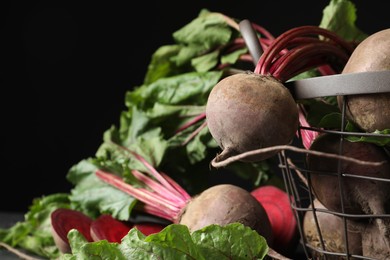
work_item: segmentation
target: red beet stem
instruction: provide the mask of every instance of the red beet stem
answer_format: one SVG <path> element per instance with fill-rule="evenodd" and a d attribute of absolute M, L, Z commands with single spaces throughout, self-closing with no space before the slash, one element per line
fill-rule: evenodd
<path fill-rule="evenodd" d="M 130 153 L 143 164 L 149 170 L 149 174 L 151 175 L 159 181 L 163 186 L 174 194 L 179 197 L 180 197 L 184 196 L 174 188 L 158 171 L 140 155 L 130 150 L 125 147 L 122 148 L 124 149 Z"/>
<path fill-rule="evenodd" d="M 186 201 L 187 201 L 191 199 L 191 196 L 176 182 L 170 177 L 166 174 L 161 172 L 160 174 L 180 193 L 185 200 Z"/>
<path fill-rule="evenodd" d="M 320 43 L 329 46 L 329 51 L 332 45 L 332 49 L 334 52 L 327 53 L 327 55 L 332 53 L 337 57 L 339 57 L 343 51 L 348 56 L 352 53 L 354 46 L 340 37 L 335 33 L 317 26 L 302 26 L 291 29 L 285 32 L 275 39 L 271 44 L 264 52 L 260 58 L 254 71 L 256 73 L 264 75 L 271 74 L 270 69 L 273 63 L 282 53 L 284 51 L 289 48 L 293 49 L 297 48 L 301 48 L 306 45 L 308 45 L 308 42 L 315 43 Z M 296 59 L 310 60 L 314 54 L 312 53 Z M 323 51 L 318 44 L 317 51 L 317 57 Z M 319 40 L 320 35 L 321 36 L 327 39 Z M 286 64 L 291 62 L 291 59 L 287 59 Z M 302 66 L 300 70 L 301 72 L 304 68 Z M 334 48 L 336 45 L 338 49 Z M 288 76 L 289 72 L 285 74 Z"/>
<path fill-rule="evenodd" d="M 191 196 L 177 183 L 174 180 L 164 173 L 160 173 L 140 155 L 124 147 L 121 147 L 130 153 L 146 167 L 149 173 L 154 179 L 137 170 L 132 170 L 134 177 L 141 181 L 149 189 L 143 188 L 137 188 L 127 183 L 120 177 L 111 173 L 101 170 L 96 170 L 96 176 L 101 180 L 111 185 L 128 194 L 147 205 L 144 209 L 148 213 L 158 216 L 173 222 L 177 220 L 182 210 L 186 205 Z"/>
<path fill-rule="evenodd" d="M 283 82 L 297 75 L 302 72 L 315 67 L 326 64 L 330 62 L 330 57 L 337 58 L 341 63 L 345 64 L 348 60 L 349 56 L 338 47 L 328 42 L 318 42 L 316 43 L 312 43 L 301 46 L 299 46 L 288 52 L 283 56 L 282 61 L 276 64 L 271 64 L 269 71 L 271 75 Z"/>
<path fill-rule="evenodd" d="M 158 191 L 154 193 L 150 191 L 143 188 L 136 188 L 129 184 L 124 182 L 122 179 L 117 176 L 110 173 L 105 172 L 101 170 L 97 170 L 96 173 L 97 177 L 108 184 L 115 187 L 124 192 L 130 195 L 140 201 L 151 206 L 156 210 L 160 211 L 165 218 L 170 221 L 174 221 L 178 216 L 181 210 L 179 206 L 175 205 L 175 203 L 166 199 L 159 194 Z"/>
<path fill-rule="evenodd" d="M 164 198 L 170 201 L 177 203 L 178 206 L 183 206 L 181 205 L 186 203 L 186 202 L 185 198 L 177 196 L 178 195 L 174 194 L 163 186 L 149 177 L 137 170 L 133 170 L 132 172 L 135 177 L 153 190 L 158 190 L 160 195 Z"/>
<path fill-rule="evenodd" d="M 188 122 L 180 127 L 180 128 L 176 130 L 176 134 L 183 131 L 189 127 L 204 119 L 205 119 L 205 112 L 203 112 L 201 113 L 193 118 L 193 119 Z"/>

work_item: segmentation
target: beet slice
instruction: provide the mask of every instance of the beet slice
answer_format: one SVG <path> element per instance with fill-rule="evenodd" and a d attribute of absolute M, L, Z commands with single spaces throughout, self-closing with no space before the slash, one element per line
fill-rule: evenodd
<path fill-rule="evenodd" d="M 90 232 L 90 226 L 93 220 L 91 218 L 79 211 L 65 208 L 58 208 L 51 213 L 51 229 L 54 241 L 56 245 L 62 253 L 70 253 L 71 250 L 67 236 L 68 232 L 72 229 L 76 229 L 85 237 L 88 242 L 93 242 Z"/>
<path fill-rule="evenodd" d="M 164 229 L 167 226 L 157 223 L 139 223 L 134 225 L 135 229 L 136 228 L 142 233 L 147 236 L 151 234 L 157 233 Z"/>
<path fill-rule="evenodd" d="M 132 222 L 122 221 L 114 218 L 108 214 L 103 214 L 96 219 L 91 223 L 90 230 L 91 235 L 94 241 L 105 240 L 109 242 L 115 242 L 120 243 L 123 237 L 128 234 L 128 233 L 133 226 Z"/>
<path fill-rule="evenodd" d="M 266 185 L 254 189 L 251 193 L 260 203 L 264 208 L 269 218 L 274 236 L 274 246 L 277 251 L 288 255 L 292 249 L 293 251 L 298 241 L 298 232 L 296 219 L 290 204 L 290 200 L 288 194 L 284 191 L 277 187 L 272 185 Z"/>

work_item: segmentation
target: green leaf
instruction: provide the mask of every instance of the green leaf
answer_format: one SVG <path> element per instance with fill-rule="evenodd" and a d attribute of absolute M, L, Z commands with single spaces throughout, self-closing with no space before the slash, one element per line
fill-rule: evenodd
<path fill-rule="evenodd" d="M 265 238 L 261 236 L 254 230 L 239 223 L 233 223 L 223 227 L 216 225 L 211 225 L 199 230 L 193 232 L 192 237 L 195 242 L 201 249 L 202 253 L 212 259 L 232 259 L 263 259 L 266 255 L 268 251 L 268 247 Z"/>
<path fill-rule="evenodd" d="M 162 104 L 177 105 L 205 105 L 207 101 L 208 95 L 211 90 L 220 79 L 222 76 L 223 71 L 211 71 L 209 72 L 191 72 L 170 77 L 160 79 L 149 85 L 143 85 L 132 91 L 126 92 L 125 102 L 127 107 L 131 108 L 134 106 L 138 106 L 139 108 L 148 109 L 153 107 L 154 103 L 158 102 Z"/>
<path fill-rule="evenodd" d="M 72 249 L 73 255 L 67 254 L 65 259 L 162 259 L 192 259 L 196 260 L 215 259 L 225 260 L 236 259 L 240 260 L 259 259 L 264 259 L 268 251 L 268 247 L 264 238 L 255 231 L 238 223 L 233 223 L 223 227 L 216 225 L 209 226 L 190 234 L 188 227 L 183 225 L 175 224 L 171 224 L 158 233 L 147 236 L 144 236 L 138 229 L 131 229 L 129 233 L 123 238 L 120 244 L 116 243 L 109 243 L 105 240 L 97 242 L 87 243 L 80 235 L 77 230 L 70 231 L 68 235 Z"/>
<path fill-rule="evenodd" d="M 321 128 L 336 129 L 340 129 L 342 120 L 342 116 L 341 113 L 337 112 L 333 112 L 323 116 L 319 122 L 318 121 L 317 127 Z"/>
<path fill-rule="evenodd" d="M 212 52 L 206 54 L 192 59 L 191 63 L 195 70 L 199 72 L 206 72 L 216 67 L 217 63 L 218 65 L 219 55 L 220 54 L 219 50 L 216 50 Z"/>
<path fill-rule="evenodd" d="M 355 23 L 357 18 L 356 12 L 356 8 L 352 1 L 346 0 L 331 0 L 329 4 L 324 8 L 321 22 L 320 27 L 328 29 L 335 32 L 342 37 L 347 40 L 352 41 L 360 41 L 366 38 L 368 36 L 358 28 Z"/>
<path fill-rule="evenodd" d="M 307 109 L 307 120 L 310 126 L 316 127 L 331 128 L 340 128 L 341 124 L 341 116 L 339 108 L 337 106 L 324 102 L 321 100 L 312 99 L 306 101 L 305 105 Z"/>
<path fill-rule="evenodd" d="M 72 249 L 72 254 L 65 254 L 60 257 L 63 260 L 92 259 L 113 259 L 120 260 L 135 259 L 129 254 L 127 258 L 121 251 L 118 243 L 110 243 L 106 240 L 97 241 L 97 242 L 88 243 L 80 232 L 75 229 L 71 229 L 68 234 L 68 238 L 70 245 Z"/>
<path fill-rule="evenodd" d="M 92 174 L 96 171 L 97 167 L 92 163 L 92 159 L 90 158 L 88 159 L 84 159 L 82 160 L 78 163 L 72 166 L 68 172 L 66 178 L 74 185 L 75 185 L 80 182 L 85 178 Z"/>
<path fill-rule="evenodd" d="M 70 208 L 69 195 L 64 193 L 56 193 L 58 194 L 53 194 L 34 199 L 29 211 L 25 216 L 24 220 L 19 222 L 7 229 L 0 229 L 0 241 L 1 241 L 14 247 L 22 248 L 32 253 L 52 259 L 55 259 L 60 253 L 57 247 L 55 246 L 51 231 L 51 226 L 50 215 L 56 208 Z"/>
<path fill-rule="evenodd" d="M 144 80 L 144 84 L 148 85 L 161 78 L 167 77 L 183 73 L 184 69 L 177 66 L 175 62 L 171 59 L 179 53 L 181 46 L 179 45 L 166 45 L 160 47 L 154 52 L 152 56 L 151 61 L 148 66 L 146 74 Z"/>
<path fill-rule="evenodd" d="M 235 64 L 241 55 L 246 53 L 248 52 L 247 48 L 242 48 L 230 53 L 225 55 L 221 57 L 221 63 L 224 64 Z"/>
<path fill-rule="evenodd" d="M 190 61 L 197 56 L 208 52 L 218 46 L 227 44 L 231 39 L 233 35 L 232 29 L 227 24 L 223 16 L 218 13 L 213 13 L 203 8 L 199 14 L 199 16 L 177 31 L 173 33 L 173 37 L 176 42 L 184 46 L 179 53 L 174 59 L 179 67 L 180 66 Z"/>
<path fill-rule="evenodd" d="M 71 191 L 70 199 L 77 209 L 91 216 L 96 217 L 103 213 L 109 213 L 114 217 L 121 220 L 128 220 L 130 217 L 131 210 L 137 202 L 133 197 L 107 184 L 98 179 L 95 174 L 91 174 L 81 182 L 74 188 Z"/>
<path fill-rule="evenodd" d="M 378 130 L 371 133 L 372 134 L 376 135 L 374 136 L 348 136 L 345 138 L 349 141 L 354 142 L 366 142 L 373 143 L 379 146 L 386 146 L 390 145 L 390 137 L 386 136 L 379 136 L 382 135 L 389 135 L 390 133 L 390 129 L 386 129 L 381 131 Z"/>

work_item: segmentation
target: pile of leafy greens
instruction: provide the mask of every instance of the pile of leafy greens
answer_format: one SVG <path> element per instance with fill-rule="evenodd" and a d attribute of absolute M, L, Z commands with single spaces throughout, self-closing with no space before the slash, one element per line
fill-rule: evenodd
<path fill-rule="evenodd" d="M 245 45 L 237 46 L 227 51 L 241 36 L 237 28 L 232 27 L 229 20 L 239 22 L 222 14 L 203 9 L 193 21 L 173 33 L 174 44 L 159 47 L 152 56 L 143 84 L 127 92 L 125 98 L 126 111 L 121 112 L 119 126 L 113 126 L 103 134 L 103 141 L 94 157 L 83 159 L 70 169 L 66 177 L 75 187 L 68 193 L 57 193 L 34 199 L 29 211 L 25 215 L 25 220 L 7 229 L 0 230 L 0 241 L 43 257 L 54 259 L 61 255 L 54 243 L 50 230 L 50 213 L 57 208 L 70 208 L 78 210 L 93 218 L 107 212 L 119 220 L 129 220 L 137 203 L 136 199 L 99 180 L 94 174 L 97 169 L 105 169 L 122 177 L 125 181 L 136 185 L 136 181 L 130 170 L 142 167 L 139 162 L 124 152 L 124 148 L 134 151 L 141 155 L 158 170 L 166 173 L 178 182 L 188 193 L 194 195 L 212 185 L 212 179 L 216 176 L 231 176 L 253 187 L 258 186 L 277 178 L 273 165 L 278 165 L 272 158 L 263 162 L 251 163 L 234 162 L 222 170 L 212 169 L 209 164 L 220 149 L 205 125 L 205 107 L 208 95 L 215 84 L 225 76 L 234 71 L 248 69 L 247 64 L 241 63 L 240 56 L 249 53 Z M 153 249 L 154 254 L 175 258 L 183 254 L 190 255 L 195 259 L 204 259 L 210 256 L 225 258 L 224 254 L 243 259 L 262 259 L 267 251 L 267 245 L 261 236 L 238 224 L 229 225 L 225 227 L 211 226 L 190 234 L 184 226 L 172 224 L 161 232 L 146 237 L 134 229 L 126 236 L 121 244 L 109 243 L 105 241 L 87 243 L 77 231 L 73 230 L 69 234 L 73 255 L 63 255 L 64 259 L 76 259 L 90 255 L 122 259 L 128 258 L 130 254 L 145 258 L 142 248 Z M 329 5 L 324 9 L 322 21 L 320 26 L 337 32 L 348 39 L 355 39 L 366 36 L 354 26 L 356 15 L 354 6 L 349 0 L 331 0 Z"/>

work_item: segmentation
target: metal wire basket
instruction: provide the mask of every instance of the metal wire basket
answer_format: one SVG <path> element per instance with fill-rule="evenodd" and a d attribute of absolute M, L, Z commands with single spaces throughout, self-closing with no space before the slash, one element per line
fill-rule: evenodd
<path fill-rule="evenodd" d="M 375 219 L 380 219 L 386 226 L 390 221 L 390 207 L 382 214 L 376 214 L 368 212 L 352 213 L 347 210 L 345 205 L 348 199 L 345 183 L 357 178 L 365 185 L 385 183 L 390 189 L 390 178 L 379 178 L 342 170 L 341 160 L 335 159 L 337 165 L 334 172 L 320 172 L 309 169 L 307 161 L 307 154 L 282 151 L 279 155 L 279 164 L 287 191 L 291 198 L 291 206 L 296 215 L 300 237 L 300 244 L 305 254 L 308 259 L 390 259 L 390 250 L 383 246 L 383 238 L 375 225 Z M 334 88 L 326 89 L 326 93 L 321 92 L 324 88 L 309 86 L 310 81 L 293 82 L 290 86 L 294 93 L 296 99 L 336 95 L 335 93 L 352 94 L 374 94 L 373 90 L 365 90 L 368 86 L 358 80 L 373 78 L 379 79 L 379 84 L 383 86 L 375 89 L 379 92 L 390 92 L 390 73 L 386 71 L 351 75 L 347 75 L 357 84 L 348 84 L 348 79 L 342 83 L 337 87 L 336 81 Z M 319 202 L 313 189 L 312 180 L 318 174 L 326 174 L 331 178 L 338 178 L 336 184 L 331 192 L 340 197 L 341 208 L 337 210 L 329 210 Z M 314 133 L 331 135 L 339 138 L 339 145 L 338 154 L 342 154 L 343 143 L 351 136 L 369 138 L 390 138 L 390 134 L 377 133 L 347 132 L 344 127 L 347 121 L 346 116 L 346 104 L 344 95 L 341 112 L 341 123 L 340 130 L 328 130 L 320 128 L 301 126 L 299 130 L 311 131 Z M 338 225 L 323 222 L 325 217 L 335 218 Z M 296 146 L 302 146 L 302 136 L 298 136 L 294 141 Z M 310 222 L 304 218 L 310 215 Z M 327 236 L 328 232 L 332 232 L 331 237 Z M 385 146 L 381 146 L 386 153 Z M 308 228 L 310 223 L 310 233 Z"/>

